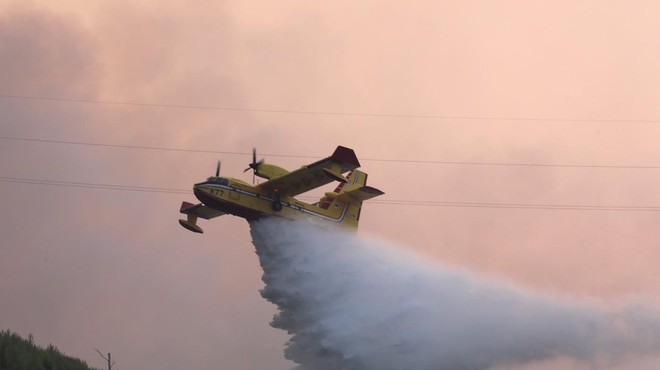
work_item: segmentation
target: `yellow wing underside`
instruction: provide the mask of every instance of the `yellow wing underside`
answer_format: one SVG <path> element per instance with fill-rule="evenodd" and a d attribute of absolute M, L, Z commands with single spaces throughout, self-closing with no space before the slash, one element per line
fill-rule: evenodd
<path fill-rule="evenodd" d="M 276 190 L 283 195 L 295 196 L 335 181 L 346 181 L 342 174 L 355 169 L 361 166 L 352 150 L 339 146 L 332 156 L 323 159 L 311 164 L 270 180 L 257 186 L 257 189 L 270 193 Z"/>

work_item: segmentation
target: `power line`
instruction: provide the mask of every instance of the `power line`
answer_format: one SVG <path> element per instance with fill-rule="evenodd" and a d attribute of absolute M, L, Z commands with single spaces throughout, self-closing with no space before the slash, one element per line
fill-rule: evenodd
<path fill-rule="evenodd" d="M 419 206 L 461 207 L 462 208 L 493 208 L 516 209 L 531 209 L 554 210 L 569 210 L 592 211 L 645 211 L 660 212 L 660 207 L 638 206 L 616 206 L 584 205 L 554 204 L 519 204 L 511 203 L 455 202 L 436 201 L 388 200 L 382 200 L 380 201 L 371 201 L 374 203 L 398 205 Z"/>
<path fill-rule="evenodd" d="M 14 95 L 10 94 L 0 94 L 0 98 L 16 99 L 38 101 L 52 101 L 59 102 L 126 106 L 183 109 L 208 110 L 262 113 L 300 115 L 314 115 L 360 117 L 395 118 L 428 119 L 455 120 L 488 121 L 516 121 L 539 122 L 579 122 L 602 123 L 660 123 L 660 120 L 618 119 L 593 119 L 559 118 L 517 117 L 507 117 L 456 115 L 410 114 L 396 114 L 374 113 L 318 111 L 302 110 L 267 109 L 234 107 L 212 106 L 177 104 L 153 103 L 143 103 L 119 101 L 88 99 L 64 98 L 37 96 Z"/>
<path fill-rule="evenodd" d="M 49 186 L 70 187 L 94 189 L 114 190 L 125 191 L 150 192 L 181 194 L 190 194 L 190 190 L 165 188 L 150 187 L 123 185 L 119 185 L 95 183 L 74 182 L 54 180 L 35 179 L 12 177 L 0 177 L 0 181 L 7 182 L 29 184 L 42 185 Z"/>
<path fill-rule="evenodd" d="M 523 209 L 554 210 L 595 211 L 627 211 L 660 212 L 660 206 L 656 207 L 650 206 L 613 206 L 591 205 L 549 204 L 498 203 L 474 202 L 459 202 L 439 201 L 417 200 L 381 200 L 375 199 L 367 202 L 371 204 L 410 206 L 448 207 L 469 208 Z M 0 177 L 0 182 L 6 182 L 46 186 L 67 187 L 123 191 L 130 191 L 156 193 L 182 194 L 191 195 L 191 190 L 181 189 L 150 187 L 127 185 L 120 185 L 97 183 L 74 182 L 66 181 L 24 178 L 16 177 Z M 302 196 L 301 199 L 314 201 L 319 199 L 311 196 Z"/>
<path fill-rule="evenodd" d="M 360 161 L 375 162 L 408 163 L 429 164 L 456 165 L 489 166 L 530 167 L 551 167 L 574 168 L 600 168 L 623 169 L 660 169 L 660 166 L 618 165 L 592 165 L 568 164 L 517 163 L 493 162 L 440 161 L 434 160 L 394 159 L 372 158 L 361 158 Z M 214 154 L 233 155 L 251 155 L 251 152 L 219 151 L 208 150 L 164 147 L 156 147 L 132 145 L 111 144 L 45 139 L 41 139 L 6 136 L 0 136 L 0 139 L 15 141 L 35 142 L 55 144 L 73 145 L 116 148 L 142 150 L 185 152 Z M 322 157 L 299 155 L 294 155 L 267 153 L 261 155 L 272 157 L 295 158 L 317 159 Z"/>
<path fill-rule="evenodd" d="M 155 147 L 130 145 L 95 143 L 87 142 L 69 141 L 61 140 L 41 139 L 18 137 L 4 136 L 0 136 L 0 139 L 7 140 L 17 141 L 36 142 L 57 144 L 74 145 L 86 146 L 107 147 L 129 149 L 165 151 L 188 152 L 200 153 L 219 154 L 240 155 L 251 154 L 251 152 L 242 152 L 220 151 L 181 148 Z M 307 156 L 299 156 L 285 155 L 267 154 L 273 156 L 289 157 L 314 158 Z"/>

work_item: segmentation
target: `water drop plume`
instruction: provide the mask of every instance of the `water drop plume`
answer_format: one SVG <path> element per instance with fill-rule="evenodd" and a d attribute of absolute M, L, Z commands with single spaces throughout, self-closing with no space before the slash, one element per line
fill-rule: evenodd
<path fill-rule="evenodd" d="M 298 370 L 478 370 L 561 357 L 570 357 L 586 361 L 605 355 L 614 359 L 636 353 L 656 353 L 660 347 L 660 318 L 650 311 L 632 308 L 613 312 L 592 304 L 580 303 L 527 291 L 506 283 L 490 280 L 466 271 L 433 263 L 386 242 L 332 229 L 323 228 L 306 221 L 270 219 L 251 223 L 252 238 L 264 272 L 262 296 L 279 308 L 270 325 L 287 331 L 292 336 L 284 349 L 285 357 L 295 362 Z"/>

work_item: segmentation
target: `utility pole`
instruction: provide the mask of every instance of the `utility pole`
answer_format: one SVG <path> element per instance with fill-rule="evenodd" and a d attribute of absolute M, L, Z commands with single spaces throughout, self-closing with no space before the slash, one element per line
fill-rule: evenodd
<path fill-rule="evenodd" d="M 107 361 L 108 365 L 108 370 L 112 370 L 112 366 L 114 366 L 116 362 L 111 360 L 111 355 L 110 351 L 107 355 L 107 357 L 102 354 L 98 349 L 94 348 L 97 352 L 103 359 Z"/>

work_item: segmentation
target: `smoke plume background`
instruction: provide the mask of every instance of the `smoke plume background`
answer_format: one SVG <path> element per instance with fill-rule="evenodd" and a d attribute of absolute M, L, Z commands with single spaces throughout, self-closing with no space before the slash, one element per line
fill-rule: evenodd
<path fill-rule="evenodd" d="M 591 297 L 616 306 L 633 298 L 660 306 L 658 211 L 586 211 L 402 205 L 388 204 L 391 200 L 660 207 L 660 124 L 616 120 L 657 120 L 660 116 L 660 21 L 660 2 L 498 1 L 465 0 L 400 2 L 392 1 L 335 2 L 98 0 L 0 0 L 0 91 L 7 96 L 0 97 L 0 136 L 35 140 L 0 139 L 0 177 L 174 189 L 182 193 L 116 190 L 2 181 L 0 187 L 0 324 L 46 347 L 49 343 L 102 369 L 104 363 L 91 346 L 111 352 L 121 368 L 179 370 L 194 363 L 197 369 L 286 370 L 293 365 L 281 355 L 287 334 L 267 325 L 277 308 L 260 296 L 262 273 L 245 220 L 226 216 L 203 224 L 206 235 L 192 235 L 177 224 L 180 201 L 195 201 L 190 186 L 212 174 L 220 158 L 223 174 L 251 182 L 251 175 L 243 174 L 253 146 L 270 162 L 292 170 L 330 154 L 338 144 L 354 148 L 372 185 L 387 193 L 364 206 L 359 233 L 370 233 L 411 249 L 428 259 L 508 281 L 530 290 L 574 298 Z M 514 367 L 527 370 L 586 370 L 589 364 L 565 356 Z M 626 358 L 616 369 L 658 370 L 660 356 Z M 358 114 L 304 114 L 206 109 L 201 106 Z M 476 163 L 575 165 L 579 167 L 482 165 Z M 144 105 L 90 103 L 84 101 L 124 102 Z M 414 118 L 405 115 L 434 115 L 448 118 Z M 516 122 L 505 117 L 535 119 Z M 633 167 L 584 167 L 580 165 Z"/>
<path fill-rule="evenodd" d="M 461 270 L 433 264 L 384 242 L 336 230 L 321 228 L 309 222 L 271 219 L 252 223 L 252 235 L 264 272 L 263 279 L 266 285 L 262 292 L 263 297 L 277 305 L 280 311 L 273 319 L 272 326 L 285 330 L 292 335 L 285 352 L 287 358 L 299 364 L 299 370 L 417 369 L 422 370 L 485 370 L 500 365 L 516 365 L 563 356 L 593 363 L 604 356 L 615 362 L 628 354 L 652 354 L 660 350 L 660 316 L 640 308 L 630 308 L 614 311 L 593 305 L 532 293 L 501 282 L 494 282 Z"/>

